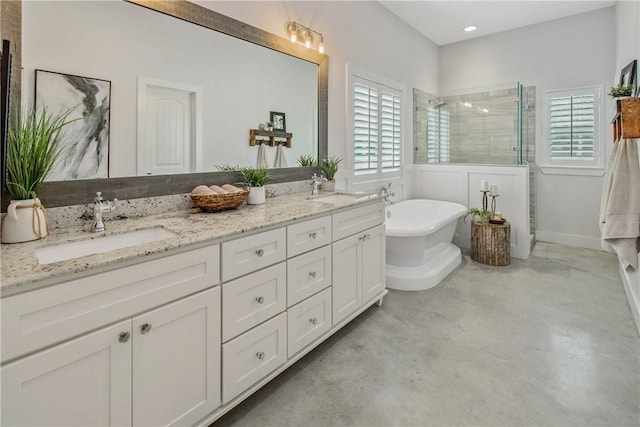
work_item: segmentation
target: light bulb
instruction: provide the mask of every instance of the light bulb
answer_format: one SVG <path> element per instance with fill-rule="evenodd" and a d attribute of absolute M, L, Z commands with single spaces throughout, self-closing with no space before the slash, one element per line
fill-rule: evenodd
<path fill-rule="evenodd" d="M 324 46 L 323 36 L 321 36 L 319 45 L 318 50 L 320 54 L 324 54 L 325 47 Z"/>
<path fill-rule="evenodd" d="M 306 34 L 305 41 L 305 46 L 306 48 L 310 48 L 312 44 L 313 40 L 312 36 L 309 30 L 308 29 Z"/>
<path fill-rule="evenodd" d="M 289 34 L 291 43 L 296 43 L 297 39 L 297 31 L 295 25 L 292 23 L 288 25 L 287 30 Z"/>

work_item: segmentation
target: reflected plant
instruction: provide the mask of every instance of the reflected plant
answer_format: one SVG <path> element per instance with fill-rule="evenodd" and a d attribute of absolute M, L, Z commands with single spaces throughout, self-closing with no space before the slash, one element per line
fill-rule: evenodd
<path fill-rule="evenodd" d="M 307 154 L 309 155 L 301 155 L 297 158 L 297 162 L 299 166 L 304 167 L 310 167 L 318 165 L 315 159 L 315 157 L 311 154 Z"/>

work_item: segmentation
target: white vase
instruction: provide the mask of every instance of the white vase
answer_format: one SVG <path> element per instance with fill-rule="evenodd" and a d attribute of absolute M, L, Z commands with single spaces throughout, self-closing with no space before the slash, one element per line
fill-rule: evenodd
<path fill-rule="evenodd" d="M 246 202 L 249 206 L 250 205 L 264 204 L 266 196 L 265 193 L 265 186 L 259 187 L 249 187 L 249 193 L 247 197 Z"/>
<path fill-rule="evenodd" d="M 2 230 L 1 243 L 18 243 L 41 239 L 48 235 L 48 224 L 46 214 L 43 206 L 38 198 L 34 199 L 18 200 L 11 200 L 4 219 L 2 223 Z"/>
<path fill-rule="evenodd" d="M 325 191 L 331 192 L 335 191 L 336 180 L 328 180 L 324 182 L 323 181 L 322 188 Z"/>

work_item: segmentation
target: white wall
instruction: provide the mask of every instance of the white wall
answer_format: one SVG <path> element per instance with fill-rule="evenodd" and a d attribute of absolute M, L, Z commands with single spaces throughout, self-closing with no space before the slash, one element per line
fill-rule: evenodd
<path fill-rule="evenodd" d="M 543 115 L 542 95 L 544 91 L 600 84 L 608 90 L 615 72 L 616 30 L 615 13 L 613 7 L 596 11 L 440 47 L 440 93 L 446 93 L 466 88 L 485 87 L 519 81 L 526 85 L 536 85 L 536 153 L 543 153 L 542 119 Z M 602 170 L 600 176 L 575 176 L 546 174 L 537 169 L 536 174 L 536 239 L 600 249 L 600 234 L 598 226 L 599 205 L 604 178 Z M 612 142 L 607 120 L 612 116 L 612 104 L 607 97 L 604 117 L 605 131 L 604 144 L 608 155 Z"/>
<path fill-rule="evenodd" d="M 616 85 L 619 80 L 619 74 L 622 68 L 635 59 L 640 60 L 640 2 L 636 1 L 621 1 L 619 0 L 616 5 L 617 34 L 616 49 L 616 73 L 613 77 L 613 81 Z M 632 313 L 634 317 L 639 334 L 640 332 L 640 271 L 623 270 L 621 267 L 620 272 Z M 640 254 L 639 256 L 639 266 L 640 264 Z"/>
<path fill-rule="evenodd" d="M 324 35 L 326 52 L 329 57 L 329 108 L 328 127 L 329 153 L 346 158 L 349 147 L 346 122 L 347 114 L 346 65 L 351 64 L 405 85 L 407 90 L 404 104 L 405 168 L 402 183 L 393 184 L 398 198 L 410 193 L 412 163 L 413 135 L 412 88 L 416 87 L 428 92 L 437 93 L 438 79 L 438 49 L 436 45 L 410 27 L 386 9 L 376 2 L 351 1 L 329 2 L 317 1 L 283 2 L 217 1 L 213 2 L 197 1 L 197 3 L 223 14 L 286 38 L 286 26 L 289 21 L 295 21 L 311 27 Z M 345 188 L 347 175 L 346 167 L 342 166 L 337 176 L 339 188 Z"/>

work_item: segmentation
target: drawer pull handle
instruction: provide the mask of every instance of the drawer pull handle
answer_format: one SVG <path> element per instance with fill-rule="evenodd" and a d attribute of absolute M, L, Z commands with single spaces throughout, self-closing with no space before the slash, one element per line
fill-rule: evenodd
<path fill-rule="evenodd" d="M 261 297 L 256 297 L 255 300 L 256 300 L 258 304 L 263 304 L 264 300 L 264 297 L 260 296 Z"/>
<path fill-rule="evenodd" d="M 309 273 L 309 275 L 310 277 L 315 279 L 317 275 L 316 271 L 313 271 Z"/>
<path fill-rule="evenodd" d="M 256 357 L 260 360 L 264 360 L 265 356 L 265 353 L 263 352 L 258 352 L 257 354 L 256 352 Z"/>
<path fill-rule="evenodd" d="M 141 334 L 146 334 L 150 332 L 152 328 L 152 325 L 148 323 L 145 323 L 141 325 L 139 329 Z"/>
<path fill-rule="evenodd" d="M 262 257 L 264 254 L 264 250 L 262 249 L 257 249 L 259 250 L 255 250 L 257 251 L 255 252 L 258 257 Z"/>
<path fill-rule="evenodd" d="M 318 321 L 317 322 L 317 318 L 313 318 L 309 319 L 310 323 L 314 325 L 316 325 Z"/>
<path fill-rule="evenodd" d="M 313 239 L 316 239 L 317 237 L 317 233 L 315 232 L 313 232 L 309 234 L 309 237 Z"/>
<path fill-rule="evenodd" d="M 121 343 L 127 343 L 130 337 L 130 332 L 126 331 L 128 332 L 121 332 L 118 337 L 118 341 Z"/>

